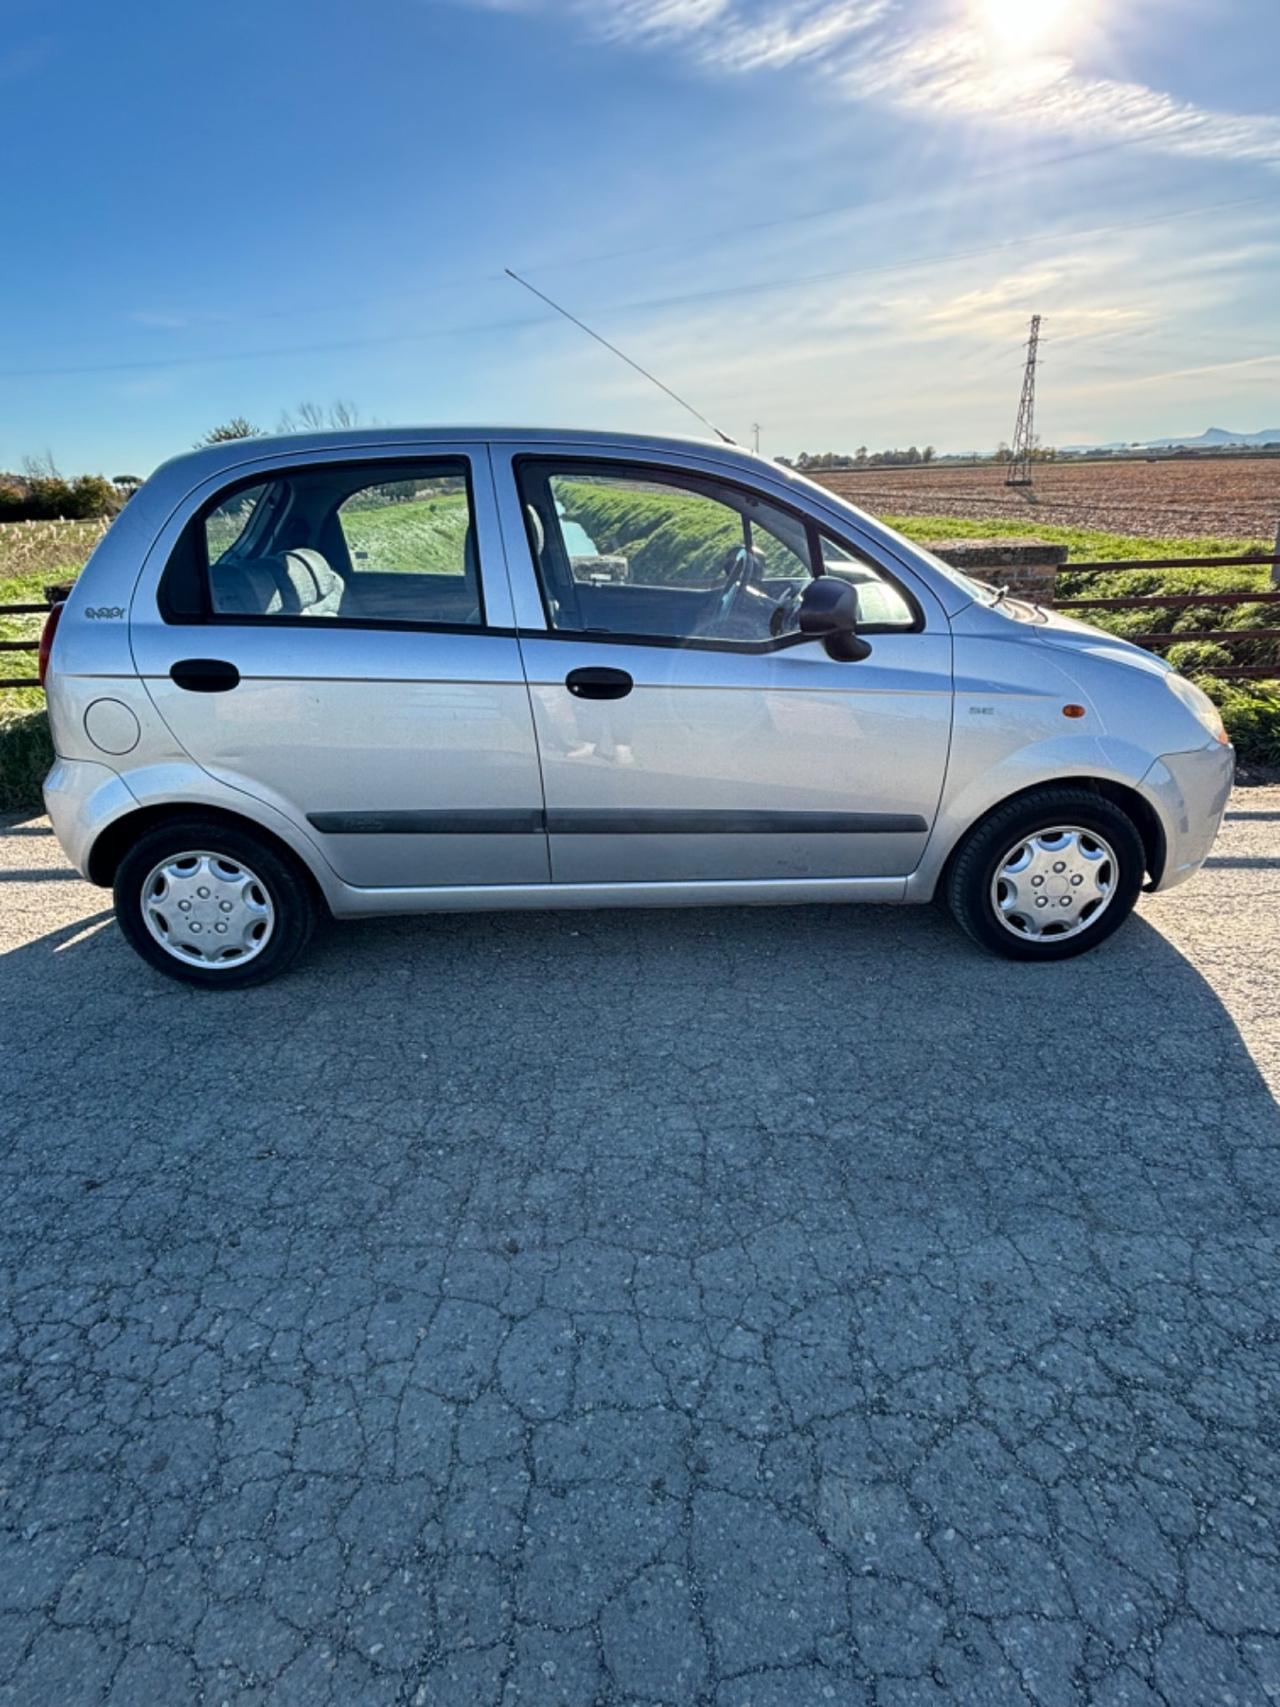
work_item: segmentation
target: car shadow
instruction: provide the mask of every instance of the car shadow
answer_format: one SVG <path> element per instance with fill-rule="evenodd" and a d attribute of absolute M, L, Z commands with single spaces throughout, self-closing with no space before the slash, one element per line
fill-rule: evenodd
<path fill-rule="evenodd" d="M 1114 1143 L 1095 1207 L 1105 1219 L 1142 1200 L 1159 1218 L 1177 1195 L 1180 1216 L 1203 1233 L 1215 1203 L 1228 1224 L 1242 1189 L 1214 1147 L 1226 1111 L 1275 1136 L 1276 1108 L 1230 1016 L 1196 968 L 1140 916 L 1096 953 L 1046 968 L 1003 962 L 979 953 L 933 908 L 809 908 L 448 915 L 323 927 L 306 960 L 283 980 L 239 993 L 206 993 L 174 984 L 141 966 L 101 909 L 0 959 L 0 998 L 41 1034 L 41 1072 L 58 1084 L 61 1107 L 87 1119 L 111 1083 L 121 1115 L 150 1117 L 174 1132 L 230 1121 L 222 1087 L 234 1080 L 244 1125 L 257 1126 L 288 1110 L 291 1131 L 318 1122 L 314 1143 L 357 1111 L 395 1106 L 397 1131 L 461 1120 L 477 1131 L 565 1117 L 609 1127 L 697 1123 L 845 1146 L 867 1192 L 879 1189 L 875 1163 L 917 1167 L 920 1181 L 960 1203 L 991 1189 L 964 1165 L 968 1136 L 998 1143 L 1005 1162 L 1057 1174 L 1066 1148 Z M 1177 1191 L 1168 1146 L 1202 1137 L 1204 1170 Z"/>

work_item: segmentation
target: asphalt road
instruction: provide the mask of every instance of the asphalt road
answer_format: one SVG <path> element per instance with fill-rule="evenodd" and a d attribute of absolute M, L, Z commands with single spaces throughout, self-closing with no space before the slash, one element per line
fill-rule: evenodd
<path fill-rule="evenodd" d="M 0 1701 L 31 1707 L 333 1704 L 702 1703 L 730 1707 L 1044 1703 L 1044 1707 L 1254 1707 L 1280 1699 L 1280 1126 L 1271 1092 L 1280 1080 L 1280 790 L 1239 792 L 1211 866 L 1187 889 L 1154 901 L 1097 955 L 1053 969 L 985 960 L 929 908 L 447 918 L 332 928 L 294 976 L 240 996 L 187 992 L 142 967 L 38 820 L 0 833 L 0 1226 L 4 1532 L 0 1545 Z"/>

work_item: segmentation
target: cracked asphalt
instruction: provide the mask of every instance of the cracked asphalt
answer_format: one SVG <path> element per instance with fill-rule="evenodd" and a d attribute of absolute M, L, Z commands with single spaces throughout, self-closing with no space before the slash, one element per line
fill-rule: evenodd
<path fill-rule="evenodd" d="M 1026 1707 L 1257 1707 L 1280 1699 L 1280 979 L 1280 789 L 1238 791 L 1211 866 L 1085 960 L 1041 969 L 986 960 L 930 908 L 446 917 L 327 929 L 298 973 L 258 991 L 212 997 L 159 979 L 124 946 L 99 893 L 74 879 L 41 819 L 0 831 L 3 1531 L 0 1541 L 0 1702 L 25 1706 L 695 1704 L 711 1707 Z"/>

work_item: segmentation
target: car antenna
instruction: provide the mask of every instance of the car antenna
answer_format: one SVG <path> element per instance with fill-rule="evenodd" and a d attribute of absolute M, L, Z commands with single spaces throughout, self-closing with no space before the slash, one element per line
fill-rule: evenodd
<path fill-rule="evenodd" d="M 686 400 L 601 335 L 594 331 L 581 320 L 508 267 L 503 269 L 505 273 L 603 346 L 652 383 L 714 433 L 723 443 L 737 447 L 735 441 Z"/>

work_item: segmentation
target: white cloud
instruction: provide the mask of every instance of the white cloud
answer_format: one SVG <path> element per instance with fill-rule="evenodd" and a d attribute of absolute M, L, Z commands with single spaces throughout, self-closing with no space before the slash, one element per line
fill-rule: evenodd
<path fill-rule="evenodd" d="M 835 0 L 836 3 L 772 9 L 753 19 L 730 18 L 714 39 L 700 45 L 699 58 L 704 65 L 726 72 L 746 72 L 768 67 L 779 68 L 801 60 L 823 60 L 840 44 L 866 31 L 887 13 L 892 0 Z"/>
<path fill-rule="evenodd" d="M 1202 107 L 1141 83 L 1088 75 L 1063 50 L 1011 52 L 988 31 L 974 26 L 920 27 L 905 20 L 901 0 L 458 0 L 484 9 L 545 14 L 568 20 L 596 39 L 643 49 L 666 46 L 708 73 L 734 76 L 803 62 L 824 74 L 831 88 L 852 101 L 884 104 L 907 113 L 967 120 L 1144 145 L 1178 155 L 1280 164 L 1280 120 L 1270 114 L 1225 112 Z"/>
<path fill-rule="evenodd" d="M 1280 164 L 1280 121 L 1269 115 L 1229 114 L 1198 107 L 1143 85 L 1082 75 L 1065 55 L 1044 53 L 1014 60 L 998 52 L 983 33 L 969 29 L 947 29 L 877 42 L 877 50 L 864 56 L 850 55 L 841 67 L 831 67 L 839 88 L 856 98 L 881 99 L 901 109 L 934 115 L 1001 120 L 1050 131 L 1085 132 L 1100 140 L 1141 141 L 1168 152 Z"/>
<path fill-rule="evenodd" d="M 694 35 L 720 22 L 731 9 L 733 0 L 589 0 L 583 4 L 574 4 L 573 9 L 592 32 L 609 40 L 651 42 Z"/>

